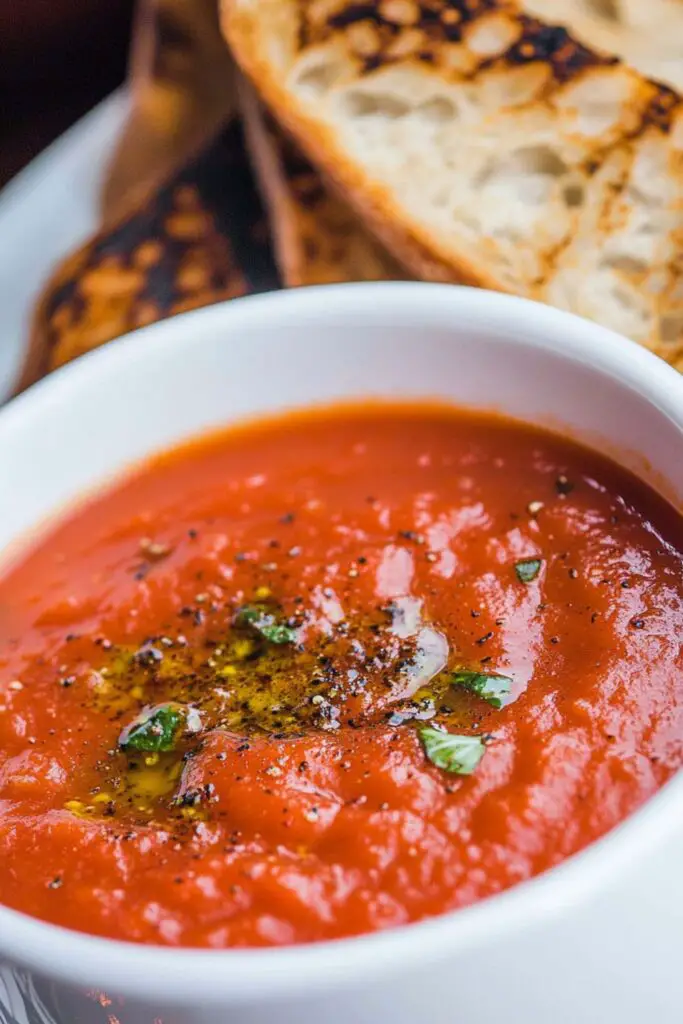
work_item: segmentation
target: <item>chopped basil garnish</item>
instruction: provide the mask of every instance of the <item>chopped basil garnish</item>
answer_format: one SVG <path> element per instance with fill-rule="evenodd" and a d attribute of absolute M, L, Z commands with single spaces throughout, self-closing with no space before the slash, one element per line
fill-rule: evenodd
<path fill-rule="evenodd" d="M 297 637 L 296 630 L 277 621 L 274 615 L 257 606 L 244 606 L 237 614 L 235 621 L 237 625 L 249 628 L 270 643 L 278 645 L 295 643 Z"/>
<path fill-rule="evenodd" d="M 515 572 L 520 582 L 525 583 L 531 583 L 538 575 L 542 566 L 542 560 L 537 558 L 519 560 L 515 564 Z"/>
<path fill-rule="evenodd" d="M 453 673 L 451 677 L 452 685 L 461 686 L 476 694 L 499 710 L 503 706 L 505 698 L 510 695 L 513 679 L 504 675 L 471 671 L 459 671 Z"/>
<path fill-rule="evenodd" d="M 435 766 L 451 773 L 462 775 L 469 775 L 475 771 L 485 752 L 486 747 L 483 739 L 479 736 L 451 734 L 431 727 L 423 727 L 418 731 L 427 757 Z"/>
<path fill-rule="evenodd" d="M 144 711 L 127 727 L 123 731 L 119 739 L 119 746 L 123 751 L 134 750 L 144 752 L 167 752 L 174 749 L 178 733 L 185 720 L 184 710 L 176 705 L 165 704 Z"/>

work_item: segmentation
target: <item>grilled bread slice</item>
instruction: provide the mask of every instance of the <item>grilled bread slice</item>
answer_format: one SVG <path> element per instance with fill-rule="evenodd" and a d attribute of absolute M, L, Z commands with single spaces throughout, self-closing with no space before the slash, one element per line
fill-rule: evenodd
<path fill-rule="evenodd" d="M 643 343 L 673 363 L 683 364 L 683 104 L 675 91 L 648 80 L 610 55 L 590 50 L 567 32 L 523 13 L 515 3 L 504 0 L 380 0 L 360 4 L 346 0 L 223 0 L 222 25 L 237 59 L 275 115 L 385 245 L 417 276 L 433 280 L 461 281 L 532 297 L 595 319 Z"/>
<path fill-rule="evenodd" d="M 17 390 L 21 390 L 40 376 L 125 333 L 175 314 L 256 291 L 277 287 L 279 282 L 268 243 L 265 220 L 245 150 L 241 127 L 234 119 L 215 139 L 141 205 L 105 227 L 56 267 L 36 302 L 28 352 Z"/>
<path fill-rule="evenodd" d="M 370 280 L 387 280 L 405 278 L 407 273 L 383 248 L 363 226 L 350 207 L 327 188 L 318 171 L 308 162 L 263 109 L 253 91 L 246 83 L 241 83 L 240 100 L 248 148 L 270 219 L 275 255 L 284 284 L 291 286 Z"/>

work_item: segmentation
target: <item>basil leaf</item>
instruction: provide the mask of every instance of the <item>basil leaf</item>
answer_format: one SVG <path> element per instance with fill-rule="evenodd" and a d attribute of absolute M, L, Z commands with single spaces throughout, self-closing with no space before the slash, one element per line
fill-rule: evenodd
<path fill-rule="evenodd" d="M 296 631 L 286 625 L 273 622 L 272 624 L 262 623 L 259 625 L 258 630 L 263 637 L 269 642 L 278 645 L 296 643 Z"/>
<path fill-rule="evenodd" d="M 246 626 L 270 643 L 277 645 L 295 643 L 297 638 L 296 630 L 282 623 L 278 623 L 275 617 L 257 606 L 244 606 L 237 614 L 235 621 L 238 626 Z"/>
<path fill-rule="evenodd" d="M 503 706 L 505 698 L 510 695 L 513 679 L 504 675 L 471 671 L 461 671 L 451 674 L 451 685 L 461 686 L 476 694 L 494 707 L 499 709 Z"/>
<path fill-rule="evenodd" d="M 119 739 L 119 746 L 123 751 L 132 750 L 144 752 L 166 752 L 174 749 L 177 736 L 185 718 L 183 709 L 170 703 L 145 710 L 128 726 L 123 731 Z"/>
<path fill-rule="evenodd" d="M 434 765 L 450 773 L 462 775 L 469 775 L 475 771 L 485 752 L 486 747 L 484 741 L 480 736 L 451 734 L 431 727 L 423 727 L 418 731 L 427 757 Z"/>
<path fill-rule="evenodd" d="M 542 560 L 537 558 L 519 560 L 515 564 L 515 572 L 520 582 L 525 583 L 531 583 L 538 575 L 542 566 Z"/>

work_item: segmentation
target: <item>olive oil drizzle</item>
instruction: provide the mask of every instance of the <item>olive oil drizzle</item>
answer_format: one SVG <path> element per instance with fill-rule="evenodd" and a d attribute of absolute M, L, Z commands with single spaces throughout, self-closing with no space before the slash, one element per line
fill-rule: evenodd
<path fill-rule="evenodd" d="M 151 637 L 138 649 L 105 644 L 91 694 L 99 710 L 121 725 L 119 744 L 97 763 L 101 782 L 96 791 L 69 800 L 67 809 L 82 817 L 120 817 L 139 823 L 160 819 L 206 819 L 210 814 L 211 794 L 179 794 L 184 766 L 198 753 L 208 733 L 220 729 L 239 737 L 266 736 L 277 741 L 296 736 L 364 726 L 434 725 L 459 732 L 477 730 L 493 710 L 481 696 L 453 682 L 454 656 L 437 624 L 429 622 L 419 601 L 392 602 L 359 619 L 340 621 L 327 635 L 312 627 L 313 614 L 297 604 L 290 612 L 264 588 L 258 588 L 250 602 L 210 621 L 192 621 L 204 635 L 189 642 L 184 633 Z M 172 743 L 143 743 L 130 744 L 131 729 L 170 708 L 176 714 Z M 184 608 L 180 618 L 191 617 Z"/>

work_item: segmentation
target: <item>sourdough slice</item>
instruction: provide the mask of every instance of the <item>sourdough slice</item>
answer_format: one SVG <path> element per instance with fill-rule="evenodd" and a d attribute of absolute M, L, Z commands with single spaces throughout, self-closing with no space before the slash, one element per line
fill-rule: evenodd
<path fill-rule="evenodd" d="M 253 90 L 241 82 L 240 99 L 250 153 L 269 212 L 277 258 L 284 284 L 291 286 L 361 280 L 400 279 L 406 272 L 371 236 L 348 206 L 329 189 L 319 173 L 294 146 L 254 97 Z M 674 41 L 683 39 L 683 0 L 661 0 L 666 7 L 660 18 L 638 25 L 638 31 L 634 31 L 633 12 L 603 0 L 526 0 L 525 9 L 532 13 L 546 13 L 575 31 L 581 37 L 630 60 L 635 67 L 672 85 L 683 85 L 683 44 Z M 651 0 L 644 2 L 650 9 Z"/>
<path fill-rule="evenodd" d="M 319 172 L 301 154 L 256 99 L 253 90 L 241 80 L 239 94 L 249 150 L 269 212 L 276 255 L 284 284 L 292 286 L 362 280 L 401 279 L 407 274 L 362 225 L 359 218 L 327 186 Z M 622 57 L 639 70 L 676 87 L 683 87 L 683 0 L 659 0 L 663 7 L 645 22 L 642 17 L 644 11 L 613 0 L 526 0 L 524 7 L 529 13 L 546 14 L 575 32 L 583 41 L 590 41 Z M 631 0 L 637 7 L 653 9 L 652 0 Z"/>
<path fill-rule="evenodd" d="M 383 248 L 363 226 L 351 208 L 326 187 L 319 173 L 302 155 L 263 109 L 253 91 L 246 82 L 241 82 L 239 95 L 249 152 L 269 215 L 276 259 L 285 285 L 294 286 L 369 280 L 388 280 L 405 278 L 406 272 Z"/>
<path fill-rule="evenodd" d="M 648 80 L 613 57 L 587 49 L 565 31 L 522 13 L 514 2 L 488 0 L 384 0 L 360 4 L 337 0 L 223 0 L 222 25 L 236 57 L 276 116 L 388 248 L 415 274 L 426 279 L 466 282 L 536 298 L 598 320 L 650 347 L 673 363 L 683 363 L 683 106 L 676 92 Z"/>

